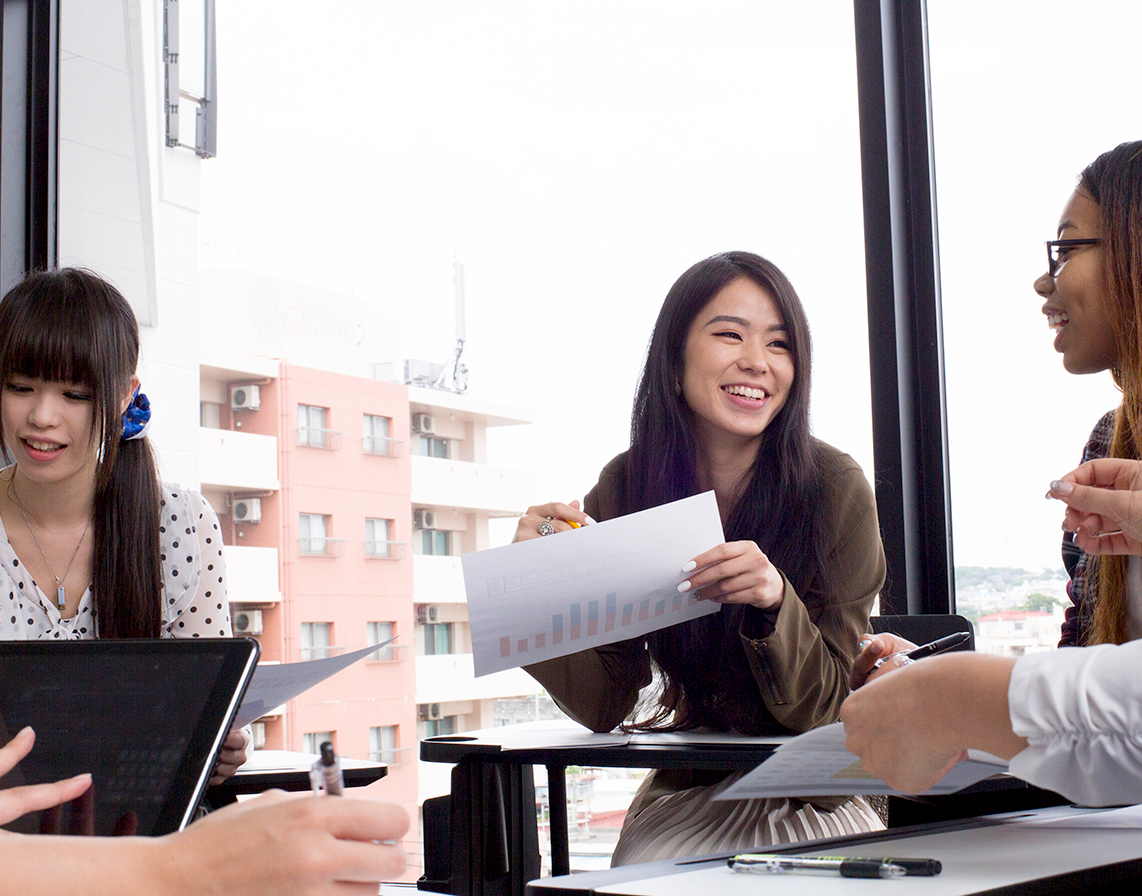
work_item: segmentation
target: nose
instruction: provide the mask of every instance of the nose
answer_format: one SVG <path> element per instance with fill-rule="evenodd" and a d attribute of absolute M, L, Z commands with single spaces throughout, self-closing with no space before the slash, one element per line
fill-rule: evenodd
<path fill-rule="evenodd" d="M 738 366 L 743 370 L 761 373 L 767 372 L 769 365 L 769 355 L 767 346 L 763 343 L 744 350 L 738 362 Z"/>
<path fill-rule="evenodd" d="M 52 425 L 56 420 L 56 405 L 51 396 L 42 391 L 38 391 L 28 411 L 28 422 L 38 428 L 45 428 Z"/>
<path fill-rule="evenodd" d="M 1046 298 L 1055 292 L 1055 282 L 1048 272 L 1043 272 L 1034 282 L 1033 286 L 1036 293 L 1041 297 Z"/>

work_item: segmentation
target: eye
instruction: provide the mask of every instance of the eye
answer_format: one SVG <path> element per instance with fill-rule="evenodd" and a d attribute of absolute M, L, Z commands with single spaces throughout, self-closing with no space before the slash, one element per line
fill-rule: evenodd
<path fill-rule="evenodd" d="M 777 339 L 768 343 L 769 347 L 782 351 L 789 351 L 790 349 L 789 343 L 783 339 Z"/>
<path fill-rule="evenodd" d="M 735 331 L 722 331 L 712 334 L 717 337 L 735 339 L 733 340 L 741 341 L 741 335 Z"/>
<path fill-rule="evenodd" d="M 74 401 L 82 401 L 84 402 L 91 401 L 93 396 L 89 393 L 83 391 L 73 390 L 68 390 L 64 392 L 64 396 L 68 399 Z"/>
<path fill-rule="evenodd" d="M 14 382 L 10 382 L 5 385 L 5 391 L 11 392 L 17 394 L 29 393 L 32 391 L 31 387 L 22 383 Z"/>

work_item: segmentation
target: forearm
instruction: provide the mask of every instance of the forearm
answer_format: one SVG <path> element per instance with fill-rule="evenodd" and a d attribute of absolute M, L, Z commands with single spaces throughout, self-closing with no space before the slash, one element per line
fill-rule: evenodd
<path fill-rule="evenodd" d="M 1008 690 L 1015 658 L 961 652 L 926 659 L 903 671 L 916 678 L 915 687 L 919 689 L 915 705 L 918 727 L 927 730 L 939 745 L 951 749 L 978 749 L 1009 760 L 1027 746 L 1027 740 L 1014 732 L 1008 702 Z"/>
<path fill-rule="evenodd" d="M 524 667 L 548 692 L 566 714 L 576 721 L 597 732 L 608 732 L 624 721 L 635 705 L 640 689 L 650 683 L 649 661 L 642 640 L 618 643 L 530 665 Z"/>
<path fill-rule="evenodd" d="M 200 891 L 193 888 L 194 877 L 174 887 L 165 885 L 156 870 L 163 865 L 161 841 L 138 838 L 69 837 L 64 841 L 57 837 L 12 834 L 0 836 L 0 865 L 4 870 L 5 892 L 18 893 L 22 896 L 58 896 L 62 893 L 81 892 L 91 896 L 121 896 L 127 892 L 155 896 L 193 896 Z M 200 869 L 197 880 L 205 880 L 205 869 Z"/>

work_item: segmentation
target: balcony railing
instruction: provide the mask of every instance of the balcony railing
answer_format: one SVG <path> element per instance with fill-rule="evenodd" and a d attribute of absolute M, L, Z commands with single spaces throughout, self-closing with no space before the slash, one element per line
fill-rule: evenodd
<path fill-rule="evenodd" d="M 369 757 L 371 761 L 385 763 L 391 766 L 405 764 L 413 748 L 409 747 L 401 747 L 377 751 L 370 751 Z"/>
<path fill-rule="evenodd" d="M 345 650 L 345 646 L 331 645 L 319 646 L 302 647 L 300 651 L 300 657 L 302 661 L 321 659 L 337 655 Z"/>
<path fill-rule="evenodd" d="M 324 537 L 299 538 L 299 552 L 302 556 L 335 558 L 343 556 L 344 546 L 344 539 Z"/>
<path fill-rule="evenodd" d="M 390 644 L 380 648 L 375 652 L 367 656 L 366 662 L 391 663 L 398 663 L 407 660 L 408 656 L 408 645 L 398 644 Z"/>
<path fill-rule="evenodd" d="M 395 541 L 365 541 L 365 554 L 367 559 L 403 559 L 405 555 L 405 549 L 408 543 Z"/>
<path fill-rule="evenodd" d="M 404 441 L 385 437 L 365 437 L 363 441 L 363 452 L 370 455 L 394 458 L 398 458 L 404 455 Z"/>
<path fill-rule="evenodd" d="M 342 442 L 342 433 L 338 431 L 309 427 L 298 427 L 298 445 L 308 447 L 329 450 L 340 450 Z"/>

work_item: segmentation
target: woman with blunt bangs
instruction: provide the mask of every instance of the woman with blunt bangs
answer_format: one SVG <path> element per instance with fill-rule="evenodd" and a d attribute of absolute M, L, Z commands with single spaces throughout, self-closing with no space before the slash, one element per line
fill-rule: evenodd
<path fill-rule="evenodd" d="M 789 280 L 770 261 L 743 251 L 706 258 L 685 272 L 669 291 L 656 323 L 634 403 L 631 447 L 608 464 L 583 504 L 555 502 L 530 508 L 517 526 L 516 540 L 538 537 L 645 509 L 713 489 L 727 541 L 691 559 L 679 572 L 679 589 L 722 604 L 721 611 L 641 637 L 526 667 L 570 716 L 598 732 L 623 724 L 639 730 L 712 730 L 758 736 L 798 733 L 835 720 L 848 690 L 850 667 L 886 570 L 875 505 L 868 482 L 853 458 L 810 436 L 811 344 L 804 310 Z M 673 856 L 745 849 L 882 828 L 883 824 L 864 798 L 712 801 L 742 773 L 659 770 L 648 776 L 629 810 L 612 862 L 615 866 Z M 657 686 L 640 700 L 640 690 L 655 682 Z"/>
<path fill-rule="evenodd" d="M 230 637 L 221 536 L 216 515 L 200 494 L 161 483 L 147 432 L 151 408 L 136 375 L 140 337 L 133 311 L 118 290 L 89 271 L 66 269 L 32 273 L 0 301 L 0 444 L 11 464 L 0 471 L 0 639 L 47 639 L 190 637 Z M 228 776 L 244 761 L 250 738 L 243 732 L 230 733 L 214 780 Z"/>
<path fill-rule="evenodd" d="M 1083 374 L 1109 370 L 1124 396 L 1118 409 L 1103 416 L 1092 432 L 1082 456 L 1083 462 L 1102 457 L 1142 459 L 1142 141 L 1133 141 L 1103 153 L 1084 170 L 1061 215 L 1056 240 L 1048 242 L 1049 269 L 1035 281 L 1035 291 L 1046 300 L 1042 309 L 1055 336 L 1054 345 L 1068 373 Z M 1142 559 L 1135 556 L 1096 556 L 1079 550 L 1068 533 L 1063 540 L 1063 560 L 1072 578 L 1068 590 L 1074 605 L 1068 610 L 1059 646 L 1124 642 L 1142 637 Z"/>

